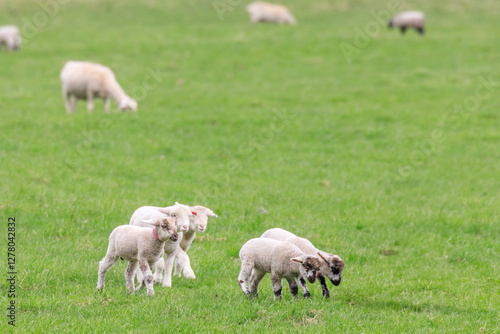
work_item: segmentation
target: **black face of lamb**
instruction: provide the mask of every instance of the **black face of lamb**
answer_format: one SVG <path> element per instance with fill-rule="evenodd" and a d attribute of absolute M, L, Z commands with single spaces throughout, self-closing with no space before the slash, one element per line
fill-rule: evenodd
<path fill-rule="evenodd" d="M 315 270 L 306 270 L 306 273 L 307 279 L 310 283 L 314 283 L 316 280 L 317 271 Z"/>
<path fill-rule="evenodd" d="M 342 276 L 338 275 L 338 279 L 333 279 L 335 280 L 330 279 L 330 280 L 332 283 L 333 284 L 336 286 L 338 286 L 341 282 L 341 277 Z"/>

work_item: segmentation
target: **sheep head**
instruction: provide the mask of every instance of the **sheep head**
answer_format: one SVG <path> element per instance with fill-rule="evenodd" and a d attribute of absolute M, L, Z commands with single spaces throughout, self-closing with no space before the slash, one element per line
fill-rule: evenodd
<path fill-rule="evenodd" d="M 314 283 L 316 279 L 317 274 L 320 270 L 321 262 L 318 257 L 310 255 L 306 255 L 298 257 L 292 258 L 291 257 L 291 261 L 297 262 L 301 264 L 299 268 L 301 275 L 306 278 L 310 283 Z"/>
<path fill-rule="evenodd" d="M 344 267 L 344 263 L 340 257 L 336 255 L 326 253 L 322 254 L 318 252 L 319 258 L 323 259 L 324 263 L 321 267 L 321 273 L 328 277 L 333 284 L 337 286 L 341 283 L 341 279 L 342 273 Z"/>
<path fill-rule="evenodd" d="M 137 111 L 138 103 L 133 99 L 127 96 L 125 96 L 119 103 L 118 108 L 119 106 L 120 111 L 126 111 L 130 110 L 133 111 Z"/>
<path fill-rule="evenodd" d="M 148 224 L 154 226 L 154 235 L 161 241 L 165 241 L 170 238 L 173 242 L 178 240 L 177 228 L 176 223 L 174 218 L 168 217 L 164 218 L 155 220 L 143 220 L 143 222 Z"/>
<path fill-rule="evenodd" d="M 190 206 L 190 210 L 193 215 L 190 220 L 190 230 L 197 232 L 205 232 L 207 225 L 208 221 L 208 217 L 213 217 L 217 218 L 218 216 L 210 209 L 202 206 L 196 205 L 198 206 Z"/>
<path fill-rule="evenodd" d="M 190 219 L 193 215 L 190 210 L 188 206 L 177 203 L 173 206 L 162 208 L 157 208 L 158 211 L 166 215 L 175 219 L 177 227 L 177 232 L 184 232 L 189 230 L 190 223 Z"/>

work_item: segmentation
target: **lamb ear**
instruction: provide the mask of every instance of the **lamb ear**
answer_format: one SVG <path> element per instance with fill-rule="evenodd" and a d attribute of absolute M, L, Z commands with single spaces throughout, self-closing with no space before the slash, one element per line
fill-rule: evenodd
<path fill-rule="evenodd" d="M 158 220 L 154 221 L 156 220 L 142 220 L 142 222 L 147 224 L 155 226 L 159 226 L 161 223 L 162 222 Z"/>
<path fill-rule="evenodd" d="M 207 213 L 207 216 L 212 217 L 218 218 L 218 215 L 213 212 L 214 211 L 209 210 Z"/>
<path fill-rule="evenodd" d="M 327 259 L 324 258 L 326 257 L 323 257 L 321 253 L 317 252 L 317 253 L 321 259 L 323 259 L 328 265 L 329 263 Z"/>
<path fill-rule="evenodd" d="M 291 258 L 291 262 L 292 261 L 300 263 L 303 263 L 303 259 L 301 257 L 297 257 L 295 258 Z"/>
<path fill-rule="evenodd" d="M 171 213 L 170 209 L 166 208 L 156 208 L 156 210 L 164 214 L 168 215 L 172 214 Z"/>
<path fill-rule="evenodd" d="M 180 205 L 180 203 L 176 201 L 175 204 L 176 205 Z"/>

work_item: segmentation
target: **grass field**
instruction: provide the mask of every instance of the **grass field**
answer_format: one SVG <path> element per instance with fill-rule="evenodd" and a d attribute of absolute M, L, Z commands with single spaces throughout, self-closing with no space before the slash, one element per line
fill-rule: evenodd
<path fill-rule="evenodd" d="M 33 0 L 0 1 L 0 24 L 35 24 L 19 53 L 0 52 L 0 195 L 2 264 L 7 267 L 7 219 L 16 217 L 16 327 L 9 326 L 7 269 L 2 277 L 0 332 L 115 333 L 177 332 L 192 333 L 272 332 L 365 333 L 500 333 L 500 281 L 500 149 L 500 52 L 497 1 L 448 0 L 401 3 L 400 9 L 421 9 L 427 14 L 427 30 L 424 38 L 409 30 L 405 36 L 384 26 L 360 42 L 355 36 L 374 20 L 369 12 L 388 9 L 386 1 L 284 1 L 299 20 L 298 26 L 249 25 L 244 3 L 236 1 L 221 19 L 211 2 L 171 0 L 71 1 L 48 12 Z M 116 225 L 127 224 L 134 210 L 143 205 L 167 206 L 176 202 L 208 206 L 220 216 L 210 220 L 207 233 L 198 235 L 189 252 L 197 280 L 174 277 L 172 289 L 155 286 L 156 296 L 149 299 L 144 291 L 128 296 L 123 275 L 127 262 L 118 262 L 107 274 L 105 292 L 96 293 L 98 261 L 105 255 L 109 234 Z M 284 283 L 284 300 L 274 301 L 269 276 L 262 281 L 258 300 L 246 300 L 238 285 L 239 249 L 245 242 L 272 227 L 283 227 L 309 239 L 319 248 L 341 255 L 346 264 L 340 287 L 331 287 L 331 299 L 323 300 L 319 284 L 310 285 L 312 300 L 292 299 Z M 90 115 L 81 101 L 74 115 L 64 110 L 59 73 L 66 60 L 90 60 L 111 66 L 125 91 L 140 102 L 138 113 L 104 113 L 101 100 Z M 348 44 L 356 50 L 347 60 L 341 46 Z"/>

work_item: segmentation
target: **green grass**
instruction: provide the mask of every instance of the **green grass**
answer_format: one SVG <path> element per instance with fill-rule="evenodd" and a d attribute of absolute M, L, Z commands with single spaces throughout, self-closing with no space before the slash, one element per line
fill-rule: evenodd
<path fill-rule="evenodd" d="M 424 38 L 411 31 L 404 35 L 384 27 L 348 63 L 339 45 L 353 42 L 358 28 L 363 29 L 372 19 L 369 11 L 385 9 L 385 1 L 285 1 L 299 20 L 298 26 L 250 25 L 242 2 L 220 19 L 209 1 L 73 1 L 63 6 L 18 53 L 0 52 L 0 207 L 3 230 L 0 247 L 7 248 L 7 217 L 17 217 L 17 332 L 92 333 L 209 332 L 430 333 L 499 333 L 500 286 L 499 163 L 500 115 L 499 86 L 460 124 L 451 110 L 473 95 L 484 77 L 500 83 L 497 1 L 425 1 L 401 7 L 421 9 L 427 14 L 428 28 Z M 156 285 L 156 297 L 148 298 L 144 291 L 128 296 L 124 279 L 125 262 L 119 262 L 108 272 L 105 292 L 95 293 L 98 262 L 105 254 L 109 234 L 116 225 L 127 224 L 134 210 L 143 205 L 171 205 L 174 201 L 208 206 L 220 216 L 211 220 L 204 239 L 196 239 L 189 252 L 197 280 L 174 278 L 171 290 Z M 313 300 L 292 300 L 285 284 L 283 301 L 274 301 L 269 277 L 262 281 L 258 300 L 247 300 L 238 287 L 238 250 L 248 240 L 278 225 L 310 239 L 317 247 L 340 255 L 346 263 L 341 286 L 331 288 L 331 298 L 323 301 L 319 284 L 310 285 Z M 67 60 L 90 60 L 111 66 L 125 91 L 140 101 L 138 113 L 104 113 L 100 100 L 90 116 L 81 101 L 75 114 L 65 114 L 58 73 Z M 22 24 L 41 9 L 34 1 L 0 1 L 0 24 Z M 162 72 L 161 82 L 137 97 L 150 67 Z M 2 310 L 8 306 L 6 274 L 4 270 L 0 303 Z M 435 130 L 443 135 L 428 151 Z M 12 330 L 2 315 L 0 331 Z"/>

